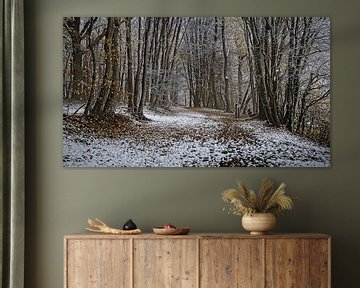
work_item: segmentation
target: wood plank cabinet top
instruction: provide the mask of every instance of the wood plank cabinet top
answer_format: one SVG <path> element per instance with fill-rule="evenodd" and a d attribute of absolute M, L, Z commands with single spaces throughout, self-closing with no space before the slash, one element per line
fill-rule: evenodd
<path fill-rule="evenodd" d="M 161 239 L 165 238 L 182 239 L 199 239 L 208 238 L 231 239 L 295 239 L 330 239 L 329 235 L 317 233 L 291 233 L 281 234 L 273 233 L 275 234 L 257 235 L 252 235 L 245 233 L 190 233 L 187 235 L 157 235 L 153 233 L 144 233 L 136 235 L 113 235 L 97 233 L 91 233 L 85 232 L 83 233 L 78 233 L 66 235 L 63 237 L 66 239 Z"/>

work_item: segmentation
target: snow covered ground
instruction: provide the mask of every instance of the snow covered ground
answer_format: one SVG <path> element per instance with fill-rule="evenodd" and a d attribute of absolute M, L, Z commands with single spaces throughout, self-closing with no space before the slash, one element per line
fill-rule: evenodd
<path fill-rule="evenodd" d="M 234 119 L 232 116 L 216 110 L 208 109 L 201 109 L 193 110 L 181 107 L 177 107 L 169 111 L 156 112 L 147 110 L 144 115 L 152 121 L 132 122 L 132 128 L 118 137 L 108 138 L 91 135 L 84 133 L 74 133 L 64 121 L 63 134 L 63 166 L 68 167 L 219 167 L 223 166 L 254 167 L 330 167 L 330 149 L 316 144 L 310 141 L 292 134 L 285 130 L 268 127 L 262 121 L 252 120 L 245 121 Z M 74 112 L 76 107 L 64 108 L 64 112 Z"/>

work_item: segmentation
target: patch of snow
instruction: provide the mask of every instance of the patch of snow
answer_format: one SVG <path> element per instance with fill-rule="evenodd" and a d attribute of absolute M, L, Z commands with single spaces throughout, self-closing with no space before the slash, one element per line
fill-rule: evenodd
<path fill-rule="evenodd" d="M 75 111 L 76 113 L 76 115 L 82 115 L 84 113 L 86 105 L 82 104 L 84 103 L 75 104 L 71 103 L 66 103 L 68 104 L 63 104 L 63 114 L 66 115 L 74 115 Z"/>
<path fill-rule="evenodd" d="M 236 140 L 219 138 L 218 134 L 223 124 L 220 119 L 219 115 L 200 112 L 178 107 L 167 114 L 146 110 L 144 115 L 152 121 L 139 122 L 137 132 L 130 135 L 125 134 L 119 138 L 113 139 L 95 137 L 87 135 L 76 135 L 68 133 L 64 128 L 63 139 L 63 163 L 65 167 L 214 167 L 225 166 L 234 161 L 238 162 L 236 166 L 257 167 L 330 167 L 330 149 L 316 144 L 310 141 L 295 135 L 285 130 L 268 127 L 261 121 L 236 121 L 232 124 L 246 131 L 251 135 L 251 140 L 240 137 Z"/>

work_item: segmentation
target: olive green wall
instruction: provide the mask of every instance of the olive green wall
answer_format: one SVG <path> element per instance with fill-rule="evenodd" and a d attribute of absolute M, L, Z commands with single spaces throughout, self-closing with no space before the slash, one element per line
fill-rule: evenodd
<path fill-rule="evenodd" d="M 63 288 L 63 234 L 82 231 L 89 216 L 99 218 L 114 226 L 120 226 L 130 217 L 144 230 L 148 231 L 155 225 L 171 222 L 177 225 L 190 225 L 193 231 L 204 232 L 240 232 L 240 218 L 225 214 L 220 196 L 221 191 L 234 185 L 237 178 L 243 179 L 253 187 L 264 177 L 286 182 L 289 194 L 298 196 L 295 210 L 280 218 L 278 232 L 323 232 L 333 236 L 333 287 L 358 287 L 360 248 L 359 209 L 360 197 L 359 178 L 360 146 L 359 125 L 360 96 L 359 91 L 360 23 L 357 19 L 360 6 L 358 1 L 312 0 L 254 0 L 250 1 L 240 0 L 107 0 L 27 0 L 25 4 L 27 114 L 26 143 L 26 186 L 26 287 L 41 288 Z M 327 169 L 230 168 L 194 169 L 190 168 L 170 169 L 71 169 L 62 167 L 62 16 L 117 16 L 122 15 L 201 16 L 212 15 L 237 16 L 332 16 L 332 167 Z"/>

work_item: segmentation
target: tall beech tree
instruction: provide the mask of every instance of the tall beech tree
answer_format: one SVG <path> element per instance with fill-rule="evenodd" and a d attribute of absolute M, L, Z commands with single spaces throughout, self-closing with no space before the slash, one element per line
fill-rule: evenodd
<path fill-rule="evenodd" d="M 65 17 L 63 22 L 63 26 L 66 30 L 71 38 L 72 59 L 71 66 L 71 73 L 72 77 L 71 82 L 72 83 L 71 88 L 71 92 L 68 94 L 75 98 L 80 98 L 82 94 L 82 56 L 84 52 L 82 48 L 81 42 L 84 35 L 80 29 L 81 21 L 81 17 Z"/>
<path fill-rule="evenodd" d="M 112 78 L 113 72 L 113 36 L 115 29 L 114 24 L 116 20 L 112 17 L 107 17 L 107 28 L 104 47 L 105 53 L 105 72 L 102 81 L 100 92 L 98 96 L 91 114 L 96 115 L 100 115 L 104 114 L 104 110 L 106 102 L 108 98 L 112 84 L 113 76 Z"/>
<path fill-rule="evenodd" d="M 230 112 L 232 111 L 231 106 L 229 91 L 229 86 L 228 61 L 228 57 L 229 51 L 228 51 L 226 46 L 225 29 L 225 17 L 222 17 L 221 24 L 221 35 L 223 48 L 224 64 L 224 87 L 225 85 L 224 92 L 224 97 L 226 106 L 225 109 L 226 112 Z"/>

